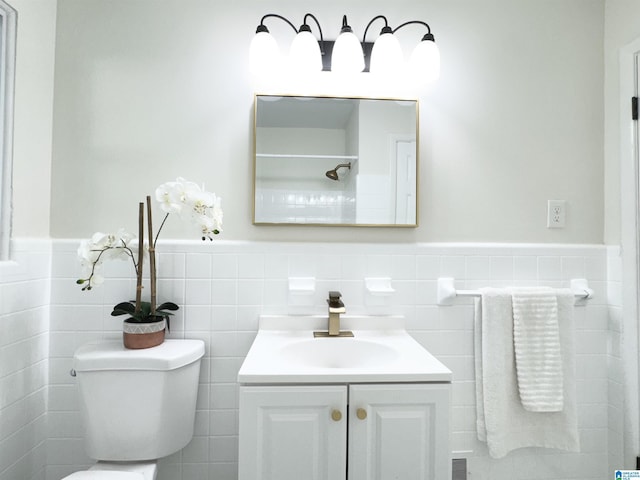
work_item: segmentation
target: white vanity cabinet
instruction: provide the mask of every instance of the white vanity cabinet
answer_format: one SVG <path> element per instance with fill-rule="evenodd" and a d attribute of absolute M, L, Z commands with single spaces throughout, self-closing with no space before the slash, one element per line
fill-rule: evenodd
<path fill-rule="evenodd" d="M 239 466 L 239 480 L 440 480 L 451 478 L 449 423 L 450 383 L 411 383 L 403 384 L 382 383 L 378 384 L 274 386 L 244 385 L 240 387 Z"/>

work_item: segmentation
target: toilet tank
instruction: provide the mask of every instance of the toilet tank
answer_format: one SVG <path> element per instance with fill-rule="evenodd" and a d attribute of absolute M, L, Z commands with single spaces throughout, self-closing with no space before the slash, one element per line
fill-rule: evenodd
<path fill-rule="evenodd" d="M 109 461 L 130 461 L 153 460 L 173 454 L 187 445 L 193 436 L 196 404 L 201 359 L 204 354 L 204 342 L 199 340 L 170 339 L 156 347 L 138 350 L 125 349 L 121 341 L 92 343 L 81 346 L 75 353 L 73 367 L 76 373 L 87 454 L 93 459 Z"/>

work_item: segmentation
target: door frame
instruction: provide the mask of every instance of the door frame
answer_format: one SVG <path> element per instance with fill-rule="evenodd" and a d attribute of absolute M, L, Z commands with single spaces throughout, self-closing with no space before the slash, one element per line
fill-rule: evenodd
<path fill-rule="evenodd" d="M 620 50 L 619 92 L 620 94 L 619 113 L 620 155 L 620 228 L 622 271 L 622 324 L 623 333 L 621 350 L 623 366 L 626 371 L 624 389 L 624 464 L 629 467 L 635 466 L 635 459 L 640 451 L 640 384 L 639 380 L 640 364 L 638 305 L 638 294 L 640 269 L 638 263 L 640 256 L 640 237 L 638 233 L 640 210 L 640 172 L 637 165 L 638 153 L 637 123 L 631 119 L 631 97 L 638 95 L 637 61 L 640 60 L 640 37 Z"/>

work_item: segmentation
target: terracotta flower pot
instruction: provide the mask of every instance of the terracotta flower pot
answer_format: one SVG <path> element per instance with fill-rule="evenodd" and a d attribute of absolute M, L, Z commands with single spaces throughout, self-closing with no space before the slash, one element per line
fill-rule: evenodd
<path fill-rule="evenodd" d="M 131 318 L 123 321 L 123 341 L 125 348 L 134 349 L 141 349 L 150 348 L 162 344 L 165 338 L 166 322 L 163 318 L 157 321 L 146 323 L 133 322 Z"/>

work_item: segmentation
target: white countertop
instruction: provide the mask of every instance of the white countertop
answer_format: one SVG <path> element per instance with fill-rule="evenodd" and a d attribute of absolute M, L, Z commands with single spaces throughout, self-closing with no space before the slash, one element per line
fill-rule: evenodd
<path fill-rule="evenodd" d="M 403 317 L 341 316 L 341 330 L 352 330 L 355 337 L 325 338 L 314 338 L 313 331 L 327 330 L 328 321 L 327 316 L 261 316 L 258 334 L 238 374 L 238 381 L 243 384 L 375 383 L 385 382 L 452 382 L 452 372 L 425 349 L 405 331 Z"/>

